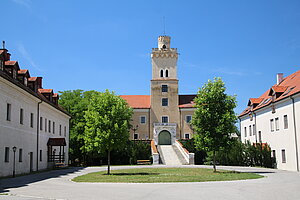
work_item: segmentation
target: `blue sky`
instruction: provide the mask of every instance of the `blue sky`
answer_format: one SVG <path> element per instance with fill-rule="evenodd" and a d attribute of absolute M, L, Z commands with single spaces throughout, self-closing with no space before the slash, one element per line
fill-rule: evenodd
<path fill-rule="evenodd" d="M 281 72 L 288 75 L 300 69 L 300 0 L 294 0 L 195 0 L 184 1 L 172 0 L 143 0 L 111 1 L 91 0 L 84 1 L 66 0 L 43 1 L 39 0 L 1 0 L 0 6 L 2 21 L 0 31 L 0 40 L 5 40 L 7 48 L 12 55 L 12 60 L 18 60 L 21 68 L 29 69 L 32 76 L 44 76 L 43 82 L 44 88 L 52 88 L 56 91 L 79 89 L 104 91 L 106 89 L 113 90 L 118 94 L 150 94 L 151 64 L 150 54 L 152 48 L 157 47 L 157 37 L 163 34 L 163 20 L 165 16 L 166 34 L 172 37 L 171 46 L 178 49 L 180 54 L 178 64 L 179 90 L 181 94 L 193 94 L 209 79 L 220 77 L 224 80 L 228 94 L 237 94 L 238 106 L 235 112 L 240 113 L 245 107 L 249 98 L 259 96 L 272 85 L 276 82 L 276 73 Z"/>

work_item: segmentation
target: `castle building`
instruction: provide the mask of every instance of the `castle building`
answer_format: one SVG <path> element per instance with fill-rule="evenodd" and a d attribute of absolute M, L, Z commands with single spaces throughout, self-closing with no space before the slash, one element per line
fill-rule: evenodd
<path fill-rule="evenodd" d="M 195 110 L 195 105 L 193 100 L 197 95 L 179 95 L 178 92 L 177 64 L 178 56 L 179 55 L 176 48 L 171 48 L 170 43 L 172 39 L 168 36 L 158 36 L 158 48 L 153 48 L 151 53 L 152 67 L 151 94 L 149 95 L 121 95 L 134 110 L 131 134 L 131 139 L 148 140 L 154 140 L 156 145 L 165 144 L 174 144 L 177 139 L 188 139 L 192 137 L 193 132 L 189 123 Z"/>
<path fill-rule="evenodd" d="M 276 159 L 276 164 L 278 169 L 295 171 L 299 171 L 300 162 L 299 158 L 300 148 L 300 71 L 298 71 L 286 77 L 281 74 L 277 74 L 277 83 L 272 86 L 263 94 L 257 98 L 250 98 L 246 109 L 239 115 L 241 132 L 241 140 L 245 142 L 249 141 L 254 144 L 257 143 L 265 143 L 269 144 L 272 152 L 272 156 Z"/>
<path fill-rule="evenodd" d="M 0 143 L 0 177 L 26 173 L 46 169 L 52 167 L 56 163 L 60 163 L 60 165 L 68 165 L 69 133 L 69 123 L 70 115 L 59 106 L 58 101 L 59 97 L 57 93 L 53 93 L 53 89 L 44 89 L 42 86 L 42 77 L 31 77 L 28 69 L 20 69 L 18 62 L 10 60 L 10 53 L 4 48 L 0 50 Z"/>

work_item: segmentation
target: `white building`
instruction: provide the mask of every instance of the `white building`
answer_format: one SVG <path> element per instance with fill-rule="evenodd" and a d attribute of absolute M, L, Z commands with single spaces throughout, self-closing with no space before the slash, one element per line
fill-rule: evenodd
<path fill-rule="evenodd" d="M 12 173 L 19 174 L 46 169 L 53 166 L 55 163 L 68 164 L 69 120 L 70 116 L 58 105 L 58 95 L 51 89 L 42 89 L 42 77 L 30 77 L 29 70 L 20 70 L 19 66 L 17 61 L 10 61 L 10 55 L 6 49 L 0 49 L 0 177 L 14 175 Z"/>
<path fill-rule="evenodd" d="M 272 152 L 272 156 L 276 158 L 277 168 L 279 169 L 295 171 L 299 171 L 299 167 L 300 163 L 299 158 L 300 146 L 300 70 L 284 78 L 282 74 L 277 74 L 277 84 L 274 85 L 258 98 L 249 98 L 248 107 L 239 115 L 241 131 L 241 138 L 244 143 L 248 140 L 252 143 L 267 143 L 270 145 Z"/>

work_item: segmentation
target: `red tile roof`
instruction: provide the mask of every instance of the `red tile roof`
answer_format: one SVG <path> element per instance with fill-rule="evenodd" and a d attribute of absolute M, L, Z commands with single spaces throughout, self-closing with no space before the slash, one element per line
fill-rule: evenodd
<path fill-rule="evenodd" d="M 121 95 L 120 97 L 127 101 L 130 107 L 138 109 L 146 108 L 150 108 L 151 106 L 151 99 L 150 95 Z M 197 96 L 195 95 L 179 95 L 179 105 L 177 105 L 181 108 L 191 108 L 195 107 L 195 102 L 194 104 L 193 99 Z"/>
<path fill-rule="evenodd" d="M 54 97 L 58 97 L 58 93 L 54 93 L 53 96 Z"/>
<path fill-rule="evenodd" d="M 272 87 L 259 97 L 259 98 L 263 100 L 259 103 L 259 105 L 254 108 L 253 111 L 257 110 L 268 105 L 272 102 L 272 97 L 270 93 L 271 90 L 281 94 L 282 95 L 277 96 L 277 98 L 273 101 L 276 102 L 277 102 L 288 97 L 292 96 L 292 95 L 300 92 L 300 70 L 288 76 L 281 81 L 278 85 L 276 84 L 272 86 Z M 242 116 L 248 114 L 251 110 L 250 105 L 238 116 Z"/>
<path fill-rule="evenodd" d="M 248 104 L 249 107 L 251 104 L 258 104 L 262 102 L 263 100 L 263 98 L 250 98 Z"/>
<path fill-rule="evenodd" d="M 138 109 L 145 108 L 150 108 L 150 95 L 120 95 L 120 97 L 127 101 L 127 102 L 131 108 L 140 108 Z"/>
<path fill-rule="evenodd" d="M 29 71 L 26 69 L 20 69 L 22 70 L 18 70 L 18 74 L 25 74 Z"/>
<path fill-rule="evenodd" d="M 15 65 L 17 62 L 18 61 L 5 61 L 5 65 Z"/>
<path fill-rule="evenodd" d="M 36 81 L 37 79 L 37 77 L 32 77 L 28 78 L 28 81 Z"/>
<path fill-rule="evenodd" d="M 275 93 L 282 93 L 289 87 L 287 86 L 275 86 L 271 87 L 271 89 L 269 91 L 269 95 L 272 95 L 274 90 Z"/>
<path fill-rule="evenodd" d="M 53 89 L 39 89 L 37 90 L 41 93 L 52 93 L 53 91 Z"/>

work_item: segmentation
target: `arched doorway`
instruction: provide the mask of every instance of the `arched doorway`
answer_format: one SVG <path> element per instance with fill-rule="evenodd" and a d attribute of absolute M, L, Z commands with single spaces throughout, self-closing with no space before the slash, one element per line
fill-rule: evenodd
<path fill-rule="evenodd" d="M 158 139 L 158 144 L 161 145 L 171 145 L 171 135 L 169 131 L 163 130 L 165 131 L 161 131 L 159 134 Z"/>

